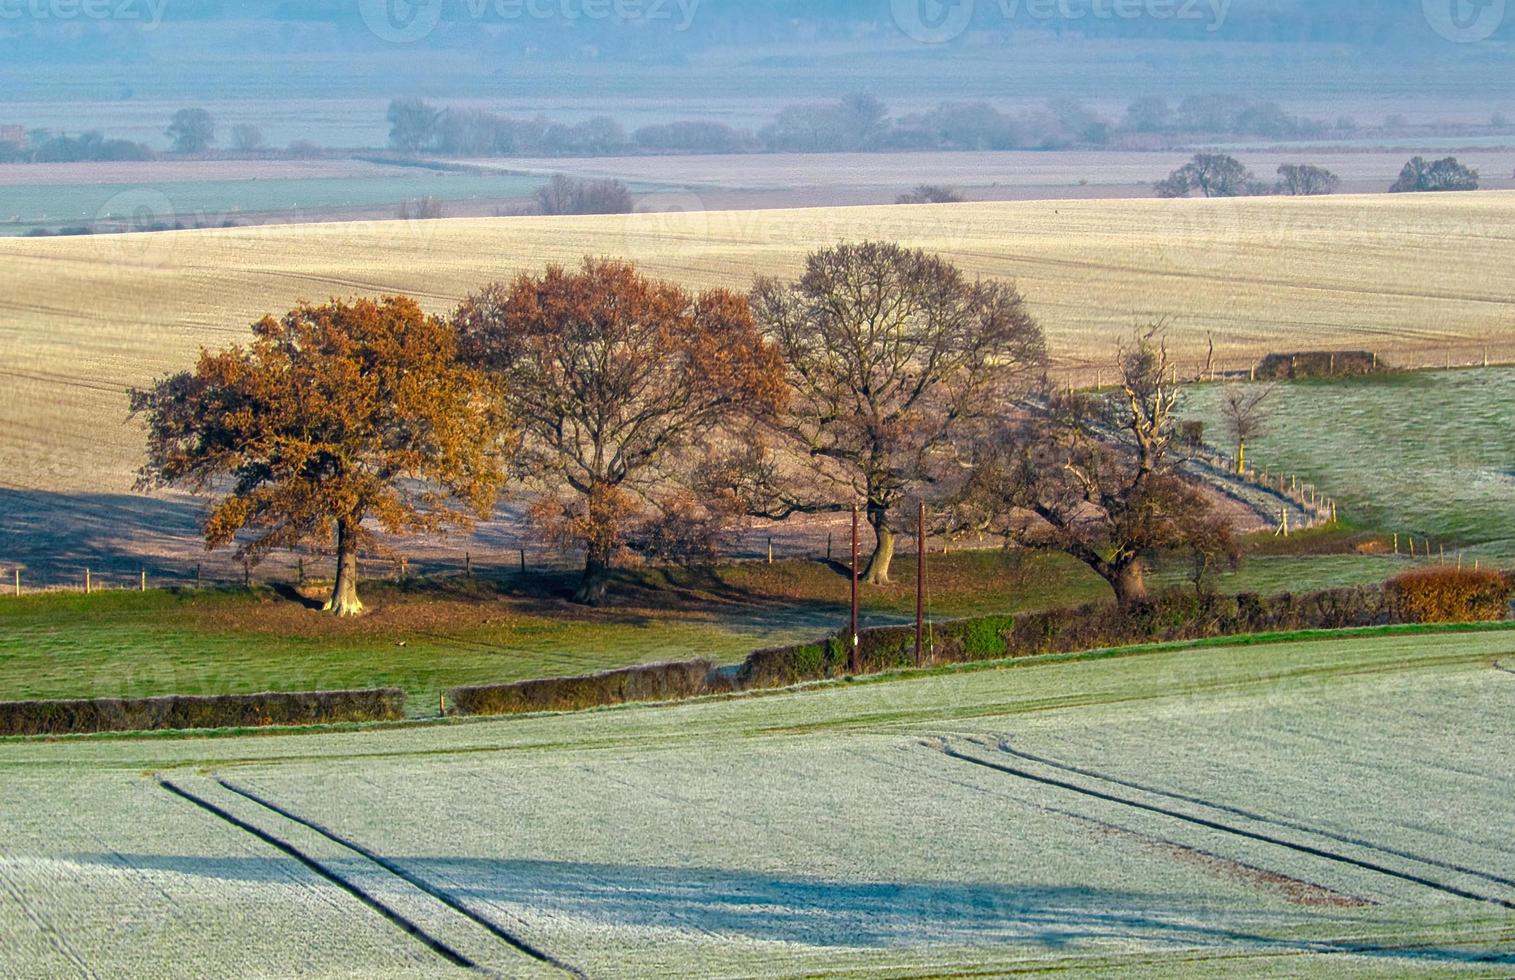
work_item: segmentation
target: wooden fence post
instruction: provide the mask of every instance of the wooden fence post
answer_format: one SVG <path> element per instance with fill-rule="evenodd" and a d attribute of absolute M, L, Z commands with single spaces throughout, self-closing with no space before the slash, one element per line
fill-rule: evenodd
<path fill-rule="evenodd" d="M 145 568 L 142 568 L 140 575 L 140 591 L 145 593 L 147 590 L 147 578 Z"/>
<path fill-rule="evenodd" d="M 21 571 L 20 573 L 19 565 L 14 571 L 15 594 L 18 598 L 22 594 L 21 589 Z"/>
<path fill-rule="evenodd" d="M 84 577 L 85 585 L 85 592 L 87 596 L 92 593 L 92 582 L 90 569 L 86 568 Z"/>

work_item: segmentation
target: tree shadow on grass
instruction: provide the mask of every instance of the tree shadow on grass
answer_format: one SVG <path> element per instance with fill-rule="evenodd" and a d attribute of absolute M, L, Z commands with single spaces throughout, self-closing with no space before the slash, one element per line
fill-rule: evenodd
<path fill-rule="evenodd" d="M 456 857 L 389 858 L 410 873 L 488 917 L 496 903 L 510 907 L 493 916 L 504 922 L 524 913 L 524 919 L 579 920 L 598 926 L 684 931 L 695 937 L 712 933 L 727 939 L 787 943 L 816 948 L 904 949 L 934 946 L 1010 947 L 1035 953 L 1108 952 L 1113 944 L 1164 951 L 1205 947 L 1225 950 L 1336 953 L 1386 957 L 1405 963 L 1515 964 L 1515 954 L 1429 946 L 1405 950 L 1283 938 L 1260 930 L 1269 926 L 1291 931 L 1306 924 L 1360 931 L 1360 916 L 1313 911 L 1294 914 L 1242 909 L 1229 916 L 1209 902 L 1135 890 L 945 881 L 848 881 L 717 868 Z M 75 856 L 78 862 L 244 882 L 278 884 L 304 872 L 292 859 L 103 854 Z M 325 862 L 338 875 L 373 871 L 373 864 L 356 857 Z"/>

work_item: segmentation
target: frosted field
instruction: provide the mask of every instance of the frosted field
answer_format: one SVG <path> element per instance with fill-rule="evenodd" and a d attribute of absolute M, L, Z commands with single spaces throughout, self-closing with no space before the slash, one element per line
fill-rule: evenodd
<path fill-rule="evenodd" d="M 0 743 L 0 976 L 575 975 L 595 976 L 984 975 L 1014 970 L 1133 975 L 1508 975 L 1515 970 L 1515 845 L 1510 788 L 1515 777 L 1515 673 L 1515 632 L 1501 632 L 1186 651 L 858 685 L 748 699 L 342 734 L 203 740 L 91 740 Z"/>

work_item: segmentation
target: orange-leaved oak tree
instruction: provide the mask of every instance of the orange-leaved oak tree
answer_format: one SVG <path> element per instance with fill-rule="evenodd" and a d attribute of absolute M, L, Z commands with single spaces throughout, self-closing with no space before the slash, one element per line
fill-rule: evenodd
<path fill-rule="evenodd" d="M 424 313 L 411 298 L 397 296 L 299 307 L 281 318 L 269 317 L 254 325 L 252 343 L 215 352 L 202 350 L 196 367 L 131 393 L 132 412 L 147 419 L 149 457 L 139 476 L 140 490 L 174 485 L 216 497 L 202 525 L 210 550 L 238 542 L 238 558 L 256 562 L 274 549 L 335 540 L 336 579 L 326 610 L 345 617 L 363 612 L 357 589 L 359 549 L 376 544 L 375 528 L 393 535 L 465 527 L 490 513 L 503 480 L 500 452 L 509 430 L 490 379 L 458 362 L 456 332 L 448 322 Z"/>
<path fill-rule="evenodd" d="M 762 338 L 744 296 L 719 289 L 694 295 L 676 284 L 650 279 L 625 262 L 586 259 L 577 270 L 551 266 L 541 275 L 521 275 L 511 283 L 491 285 L 465 301 L 454 316 L 466 362 L 492 373 L 505 410 L 520 426 L 522 445 L 514 459 L 516 475 L 540 494 L 529 516 L 551 539 L 584 550 L 586 567 L 574 601 L 590 605 L 604 604 L 615 557 L 626 548 L 681 538 L 667 530 L 669 522 L 687 522 L 693 513 L 718 524 L 722 502 L 699 494 L 698 469 L 711 443 L 736 438 L 746 420 L 776 412 L 783 400 L 782 364 L 777 349 Z"/>

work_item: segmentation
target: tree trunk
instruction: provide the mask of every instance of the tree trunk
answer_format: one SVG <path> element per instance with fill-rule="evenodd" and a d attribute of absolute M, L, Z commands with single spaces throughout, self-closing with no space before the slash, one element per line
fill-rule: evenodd
<path fill-rule="evenodd" d="M 358 521 L 350 518 L 345 518 L 338 521 L 337 540 L 337 577 L 330 599 L 323 609 L 341 618 L 361 615 L 364 609 L 357 592 L 358 574 L 357 547 L 358 541 Z"/>
<path fill-rule="evenodd" d="M 1145 569 L 1141 560 L 1134 560 L 1115 567 L 1107 578 L 1115 592 L 1117 600 L 1123 610 L 1146 604 L 1150 598 L 1145 581 Z"/>
<path fill-rule="evenodd" d="M 1245 458 L 1246 446 L 1245 442 L 1239 442 L 1238 445 L 1237 457 L 1238 475 L 1245 476 L 1246 472 Z"/>
<path fill-rule="evenodd" d="M 891 580 L 889 574 L 895 549 L 895 535 L 888 523 L 888 512 L 886 508 L 870 506 L 868 510 L 868 520 L 875 533 L 876 545 L 863 576 L 867 584 L 875 586 L 890 584 Z"/>
<path fill-rule="evenodd" d="M 578 588 L 572 600 L 577 604 L 593 607 L 603 606 L 607 603 L 611 566 L 608 557 L 591 552 L 587 557 L 584 571 Z"/>

